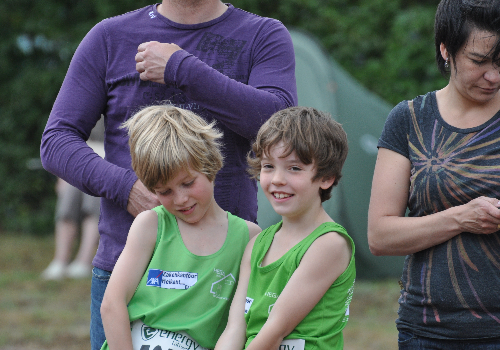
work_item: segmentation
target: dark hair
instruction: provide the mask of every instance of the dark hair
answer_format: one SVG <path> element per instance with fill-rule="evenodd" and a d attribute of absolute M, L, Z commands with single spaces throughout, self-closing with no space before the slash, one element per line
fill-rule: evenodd
<path fill-rule="evenodd" d="M 483 30 L 494 33 L 498 36 L 498 40 L 491 53 L 494 60 L 498 61 L 500 53 L 500 0 L 441 0 L 438 6 L 435 18 L 435 27 L 434 25 L 435 37 L 436 61 L 440 71 L 444 76 L 448 73 L 445 65 L 445 61 L 442 56 L 440 50 L 440 44 L 443 43 L 454 64 L 457 53 L 466 42 L 474 29 Z"/>
<path fill-rule="evenodd" d="M 275 113 L 260 129 L 250 152 L 247 157 L 249 167 L 248 171 L 254 178 L 258 178 L 261 170 L 261 160 L 263 155 L 267 155 L 271 147 L 282 141 L 286 148 L 283 157 L 287 157 L 294 151 L 303 164 L 314 164 L 316 173 L 312 180 L 323 179 L 335 179 L 333 185 L 326 190 L 320 189 L 320 196 L 322 203 L 330 198 L 332 188 L 337 185 L 342 176 L 341 171 L 348 152 L 347 136 L 341 125 L 337 122 L 327 113 L 322 112 L 310 107 L 291 107 Z"/>

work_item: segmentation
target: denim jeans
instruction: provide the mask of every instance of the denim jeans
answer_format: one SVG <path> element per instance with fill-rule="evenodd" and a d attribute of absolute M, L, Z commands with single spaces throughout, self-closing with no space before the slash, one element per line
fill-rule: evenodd
<path fill-rule="evenodd" d="M 483 341 L 453 340 L 436 339 L 421 337 L 406 330 L 399 330 L 398 342 L 399 350 L 500 350 L 500 339 L 496 339 Z"/>
<path fill-rule="evenodd" d="M 110 278 L 111 272 L 94 267 L 92 271 L 91 294 L 91 310 L 90 333 L 91 350 L 100 350 L 105 340 L 105 335 L 100 312 L 100 309 L 104 294 Z"/>

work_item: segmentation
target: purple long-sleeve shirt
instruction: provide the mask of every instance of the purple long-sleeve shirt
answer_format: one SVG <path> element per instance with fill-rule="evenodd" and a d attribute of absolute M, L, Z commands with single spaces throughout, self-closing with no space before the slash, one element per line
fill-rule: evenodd
<path fill-rule="evenodd" d="M 102 197 L 99 230 L 101 236 L 97 253 L 92 264 L 99 268 L 111 271 L 124 245 L 133 218 L 126 210 L 130 191 L 137 178 L 132 169 L 126 130 L 118 127 L 142 107 L 167 101 L 179 107 L 191 110 L 209 121 L 217 119 L 217 126 L 225 133 L 223 138 L 225 163 L 215 180 L 215 198 L 223 209 L 248 220 L 255 221 L 257 212 L 257 186 L 246 174 L 246 155 L 259 128 L 273 113 L 297 103 L 294 53 L 290 34 L 279 21 L 251 14 L 228 4 L 228 9 L 221 17 L 205 23 L 191 25 L 177 24 L 159 14 L 153 5 L 99 22 L 84 38 L 75 53 L 43 134 L 41 148 L 42 163 L 46 169 L 87 193 Z M 135 58 L 139 44 L 149 41 L 176 43 L 183 49 L 174 53 L 167 64 L 164 77 L 166 84 L 141 81 L 135 67 Z M 105 160 L 96 155 L 85 143 L 92 129 L 102 114 L 105 121 Z"/>

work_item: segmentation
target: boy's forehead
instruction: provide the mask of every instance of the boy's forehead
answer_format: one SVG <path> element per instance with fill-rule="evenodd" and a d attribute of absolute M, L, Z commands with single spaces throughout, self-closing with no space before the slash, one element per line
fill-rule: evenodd
<path fill-rule="evenodd" d="M 293 146 L 293 144 L 286 144 L 282 141 L 279 142 L 268 147 L 262 154 L 261 160 L 278 159 L 284 159 L 288 162 L 293 163 L 302 163 L 306 165 L 312 164 L 315 168 L 315 161 L 316 160 L 312 159 L 308 162 L 307 155 L 303 160 L 299 155 L 296 150 Z"/>
<path fill-rule="evenodd" d="M 181 182 L 193 176 L 193 171 L 191 168 L 187 169 L 183 169 L 181 168 L 173 173 L 171 177 L 167 180 L 166 181 L 161 179 L 158 182 L 154 188 L 154 189 L 158 189 L 162 188 L 167 187 L 178 182 Z"/>
<path fill-rule="evenodd" d="M 280 141 L 267 147 L 263 155 L 263 157 L 280 157 L 287 156 L 293 154 L 295 155 L 295 151 L 290 144 L 286 144 L 282 141 Z"/>
<path fill-rule="evenodd" d="M 302 161 L 293 148 L 290 148 L 285 146 L 279 147 L 271 147 L 268 151 L 263 154 L 263 159 L 283 159 L 287 161 L 288 162 L 302 162 Z"/>

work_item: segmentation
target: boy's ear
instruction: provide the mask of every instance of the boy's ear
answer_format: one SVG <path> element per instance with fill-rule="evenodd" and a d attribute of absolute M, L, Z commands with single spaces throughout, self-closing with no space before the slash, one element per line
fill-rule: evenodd
<path fill-rule="evenodd" d="M 332 178 L 323 178 L 321 181 L 320 185 L 321 189 L 325 190 L 329 188 L 333 185 L 335 181 L 335 177 L 330 177 Z"/>

